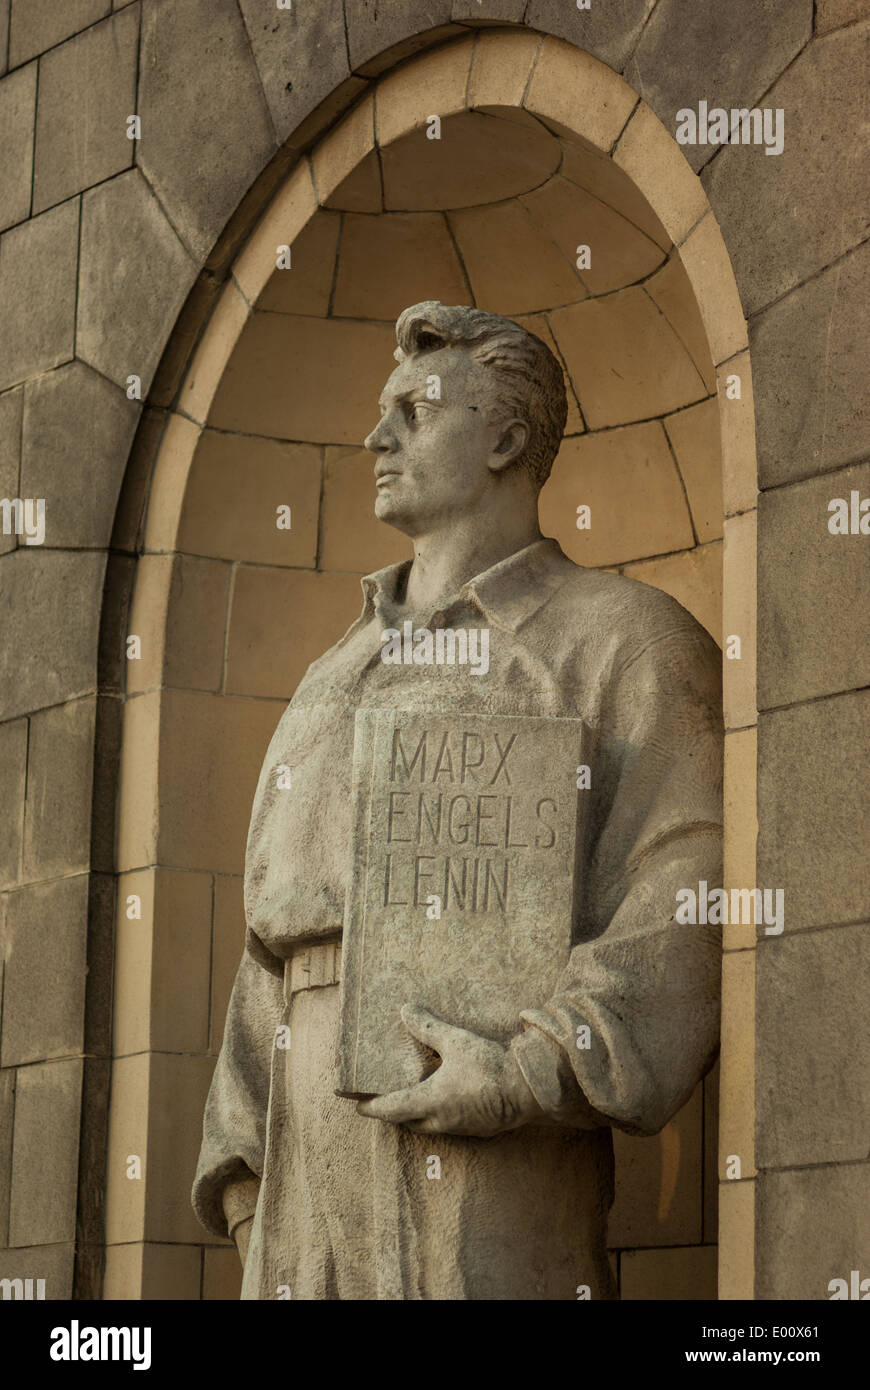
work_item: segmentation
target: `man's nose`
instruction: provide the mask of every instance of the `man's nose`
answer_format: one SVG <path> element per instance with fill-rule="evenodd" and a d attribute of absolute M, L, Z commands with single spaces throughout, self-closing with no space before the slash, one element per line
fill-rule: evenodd
<path fill-rule="evenodd" d="M 378 423 L 364 441 L 364 448 L 379 455 L 391 452 L 395 449 L 396 445 L 395 437 L 387 422 L 386 415 Z"/>

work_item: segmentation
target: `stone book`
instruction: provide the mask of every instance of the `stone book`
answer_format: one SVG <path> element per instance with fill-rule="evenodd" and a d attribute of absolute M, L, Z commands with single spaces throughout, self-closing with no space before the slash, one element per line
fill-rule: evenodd
<path fill-rule="evenodd" d="M 353 869 L 345 906 L 340 1011 L 335 1088 L 339 1095 L 361 1097 L 400 1089 L 420 1081 L 439 1064 L 438 1057 L 410 1036 L 399 1015 L 404 1003 L 419 1005 L 446 1021 L 503 1043 L 522 1030 L 521 1011 L 546 1004 L 568 959 L 577 920 L 586 792 L 580 769 L 589 764 L 589 731 L 579 719 L 454 712 L 448 714 L 390 709 L 360 709 L 356 715 L 353 781 Z"/>

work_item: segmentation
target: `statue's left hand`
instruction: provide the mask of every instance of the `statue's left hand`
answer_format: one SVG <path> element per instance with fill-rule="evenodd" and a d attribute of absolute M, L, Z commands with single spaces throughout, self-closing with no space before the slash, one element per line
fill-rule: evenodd
<path fill-rule="evenodd" d="M 519 1127 L 544 1116 L 509 1048 L 449 1024 L 420 1008 L 405 1005 L 401 1016 L 410 1034 L 442 1057 L 441 1066 L 423 1081 L 409 1088 L 357 1103 L 357 1110 L 361 1115 L 403 1125 L 417 1133 L 436 1133 L 488 1137 Z"/>

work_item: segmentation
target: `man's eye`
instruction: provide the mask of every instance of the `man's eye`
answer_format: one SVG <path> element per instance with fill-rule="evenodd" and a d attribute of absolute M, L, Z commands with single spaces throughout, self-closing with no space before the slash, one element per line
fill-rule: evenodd
<path fill-rule="evenodd" d="M 418 421 L 424 418 L 427 413 L 427 409 L 424 404 L 418 402 L 411 407 L 410 416 L 411 420 Z"/>

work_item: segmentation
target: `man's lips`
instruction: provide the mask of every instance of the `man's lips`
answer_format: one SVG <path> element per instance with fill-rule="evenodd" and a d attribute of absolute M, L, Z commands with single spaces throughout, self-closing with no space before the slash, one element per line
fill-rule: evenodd
<path fill-rule="evenodd" d="M 384 482 L 390 479 L 400 476 L 399 470 L 385 470 L 375 474 L 376 480 L 376 486 L 380 486 Z"/>

